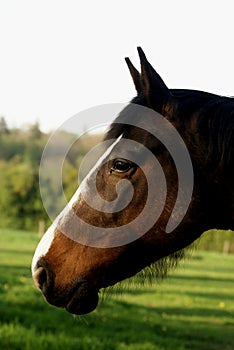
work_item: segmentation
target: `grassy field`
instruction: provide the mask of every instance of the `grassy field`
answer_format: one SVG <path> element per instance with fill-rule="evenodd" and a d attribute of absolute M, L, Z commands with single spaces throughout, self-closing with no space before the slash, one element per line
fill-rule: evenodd
<path fill-rule="evenodd" d="M 141 286 L 137 285 L 119 295 L 112 296 L 103 301 L 95 312 L 85 317 L 75 317 L 65 312 L 48 305 L 33 284 L 30 272 L 30 265 L 33 251 L 38 241 L 37 235 L 32 233 L 1 230 L 0 235 L 0 350 L 43 350 L 50 349 L 62 350 L 66 349 L 87 350 L 161 350 L 165 349 L 172 350 L 229 350 L 234 349 L 234 255 L 227 255 L 197 251 L 192 258 L 182 263 L 178 269 L 170 273 L 168 278 L 159 284 L 152 286 Z"/>

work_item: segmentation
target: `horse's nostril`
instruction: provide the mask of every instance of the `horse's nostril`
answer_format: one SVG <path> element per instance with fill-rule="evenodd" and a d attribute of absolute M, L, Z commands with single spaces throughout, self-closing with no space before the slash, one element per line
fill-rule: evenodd
<path fill-rule="evenodd" d="M 46 284 L 47 280 L 47 273 L 45 268 L 43 267 L 39 267 L 36 271 L 33 277 L 36 285 L 37 285 L 38 288 L 42 289 L 45 284 Z"/>
<path fill-rule="evenodd" d="M 33 275 L 34 283 L 35 281 L 36 286 L 42 290 L 43 294 L 48 294 L 49 290 L 51 290 L 53 283 L 53 277 L 52 272 L 45 260 L 43 258 L 38 261 L 37 266 L 38 266 L 36 270 Z"/>

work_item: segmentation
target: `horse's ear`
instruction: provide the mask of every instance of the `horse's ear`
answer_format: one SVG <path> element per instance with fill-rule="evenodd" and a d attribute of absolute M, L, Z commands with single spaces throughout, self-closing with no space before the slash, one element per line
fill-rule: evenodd
<path fill-rule="evenodd" d="M 170 91 L 162 79 L 148 61 L 142 49 L 139 47 L 137 48 L 140 59 L 141 67 L 141 83 L 142 91 L 146 97 L 148 102 L 149 106 L 155 109 L 156 111 L 161 112 L 162 107 L 165 102 L 168 101 L 169 97 L 171 96 Z"/>
<path fill-rule="evenodd" d="M 136 68 L 134 66 L 128 57 L 126 57 L 125 60 L 129 69 L 131 75 L 137 92 L 139 95 L 142 91 L 141 80 L 140 74 Z"/>

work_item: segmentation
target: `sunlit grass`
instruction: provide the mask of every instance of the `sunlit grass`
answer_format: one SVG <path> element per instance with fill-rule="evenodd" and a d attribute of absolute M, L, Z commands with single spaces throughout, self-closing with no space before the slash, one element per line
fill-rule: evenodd
<path fill-rule="evenodd" d="M 234 255 L 225 255 L 217 253 L 199 252 L 194 253 L 192 258 L 184 262 L 163 281 L 159 284 L 142 286 L 138 283 L 132 284 L 131 289 L 123 288 L 121 295 L 116 294 L 103 300 L 96 311 L 84 317 L 74 317 L 63 310 L 57 309 L 47 304 L 38 290 L 34 287 L 31 277 L 30 266 L 33 252 L 39 239 L 37 235 L 33 233 L 14 231 L 0 231 L 0 349 L 9 350 L 25 350 L 30 349 L 44 350 L 48 349 L 121 350 L 160 350 L 164 349 L 177 350 L 189 349 L 194 350 L 229 350 L 234 349 Z"/>

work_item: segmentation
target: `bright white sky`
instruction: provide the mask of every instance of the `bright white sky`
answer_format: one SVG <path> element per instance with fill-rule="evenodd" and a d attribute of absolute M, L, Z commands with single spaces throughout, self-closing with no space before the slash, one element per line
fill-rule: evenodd
<path fill-rule="evenodd" d="M 149 59 L 169 87 L 201 89 L 225 95 L 234 95 L 234 38 L 233 1 L 197 0 L 193 1 L 177 0 L 151 0 L 88 1 L 56 0 L 0 0 L 0 116 L 4 116 L 10 126 L 20 126 L 38 121 L 44 131 L 56 128 L 68 118 L 82 110 L 96 105 L 113 102 L 127 102 L 134 96 L 135 92 L 124 60 L 124 56 L 130 56 L 134 64 L 139 68 L 136 47 L 141 46 Z"/>

